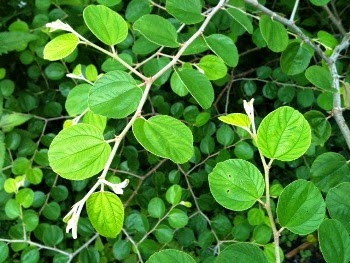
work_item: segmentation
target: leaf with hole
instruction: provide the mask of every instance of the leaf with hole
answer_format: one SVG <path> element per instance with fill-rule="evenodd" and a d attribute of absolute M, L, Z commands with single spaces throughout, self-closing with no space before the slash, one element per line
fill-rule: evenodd
<path fill-rule="evenodd" d="M 99 172 L 104 168 L 111 151 L 109 144 L 105 142 L 102 134 L 100 130 L 92 125 L 88 124 L 77 124 L 64 129 L 55 137 L 50 146 L 48 156 L 50 164 L 53 170 L 64 178 L 72 180 L 82 180 L 91 177 Z"/>
<path fill-rule="evenodd" d="M 251 207 L 257 200 L 261 198 L 264 192 L 265 183 L 261 173 L 253 164 L 244 160 L 236 159 L 231 159 L 217 164 L 209 175 L 209 182 L 210 190 L 213 196 L 218 203 L 228 209 L 236 211 L 242 211 Z"/>

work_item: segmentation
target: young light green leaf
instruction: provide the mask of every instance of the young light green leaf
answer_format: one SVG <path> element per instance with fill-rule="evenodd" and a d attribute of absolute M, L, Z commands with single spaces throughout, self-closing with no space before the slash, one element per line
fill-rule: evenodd
<path fill-rule="evenodd" d="M 71 90 L 68 94 L 67 99 L 65 103 L 65 107 L 70 117 L 71 116 L 76 116 L 84 112 L 88 107 L 88 99 L 89 93 L 92 87 L 91 85 L 87 84 L 79 84 Z"/>
<path fill-rule="evenodd" d="M 100 130 L 92 125 L 86 124 L 77 124 L 64 129 L 55 137 L 50 146 L 48 156 L 50 164 L 53 170 L 64 178 L 72 180 L 82 180 L 90 177 L 96 174 L 102 170 L 106 163 L 111 151 L 109 144 L 105 142 L 102 134 Z"/>
<path fill-rule="evenodd" d="M 71 33 L 67 33 L 59 36 L 55 38 L 48 43 L 46 45 L 43 52 L 44 54 L 44 59 L 46 59 L 52 61 L 61 59 L 66 57 L 72 53 L 75 49 L 79 43 L 79 39 L 75 34 Z"/>
<path fill-rule="evenodd" d="M 303 155 L 309 147 L 311 143 L 311 130 L 307 121 L 300 112 L 288 106 L 284 106 L 277 109 L 269 114 L 262 120 L 257 133 L 257 145 L 262 154 L 266 157 L 283 161 L 291 161 L 296 159 Z"/>
<path fill-rule="evenodd" d="M 249 131 L 251 123 L 250 119 L 249 119 L 248 115 L 240 113 L 234 113 L 224 116 L 220 116 L 219 119 L 221 121 L 228 124 L 235 126 L 240 127 L 244 129 Z"/>
<path fill-rule="evenodd" d="M 211 82 L 202 74 L 198 71 L 193 69 L 188 69 L 184 69 L 175 71 L 176 73 L 183 83 L 185 87 L 195 99 L 199 104 L 202 108 L 207 109 L 211 106 L 214 100 L 214 91 Z"/>
<path fill-rule="evenodd" d="M 204 38 L 209 48 L 227 64 L 228 66 L 233 67 L 237 66 L 239 60 L 239 56 L 237 48 L 235 44 L 232 39 L 227 36 L 220 34 L 213 34 L 209 36 L 205 38 Z"/>
<path fill-rule="evenodd" d="M 330 189 L 326 197 L 326 202 L 327 208 L 331 218 L 337 220 L 343 224 L 349 234 L 350 234 L 350 220 L 349 222 L 350 214 L 350 200 L 348 196 L 350 189 L 350 182 L 339 183 L 335 188 Z"/>
<path fill-rule="evenodd" d="M 200 0 L 167 0 L 166 3 L 166 11 L 175 17 L 176 19 L 185 24 L 195 24 L 201 22 L 204 18 L 204 17 L 201 13 L 202 6 Z"/>
<path fill-rule="evenodd" d="M 132 127 L 134 135 L 138 141 L 145 149 L 158 156 L 169 159 L 176 163 L 185 163 L 193 156 L 193 137 L 192 133 L 188 127 L 180 121 L 172 117 L 163 115 L 157 115 L 146 120 L 142 118 L 136 119 Z"/>
<path fill-rule="evenodd" d="M 84 9 L 83 13 L 83 17 L 86 24 L 92 33 L 100 40 L 104 43 L 108 45 L 115 45 L 123 41 L 127 37 L 128 31 L 128 26 L 125 20 L 118 14 L 109 8 L 105 6 L 101 5 L 89 5 Z"/>
<path fill-rule="evenodd" d="M 312 143 L 316 145 L 323 145 L 329 138 L 331 134 L 332 130 L 331 126 L 329 122 L 326 118 L 324 114 L 318 111 L 314 110 L 305 113 L 304 116 L 308 122 L 311 128 L 312 136 Z"/>
<path fill-rule="evenodd" d="M 123 205 L 121 201 L 117 195 L 113 193 L 104 191 L 105 192 L 98 192 L 91 195 L 88 199 L 86 203 L 87 213 L 90 220 L 93 226 L 99 234 L 105 237 L 115 238 L 121 231 L 123 225 L 124 219 L 124 209 Z"/>
<path fill-rule="evenodd" d="M 315 65 L 310 67 L 305 71 L 305 77 L 314 85 L 318 88 L 323 90 L 326 91 L 333 92 L 333 93 L 337 91 L 333 86 L 332 81 L 333 83 L 332 77 L 329 71 L 329 70 L 326 69 L 320 66 Z"/>
<path fill-rule="evenodd" d="M 122 119 L 126 117 L 130 114 L 135 111 L 142 96 L 142 90 L 136 85 L 136 81 L 127 73 L 122 71 L 112 71 L 107 73 L 95 82 L 90 92 L 88 100 L 89 106 L 93 113 L 112 118 Z"/>
<path fill-rule="evenodd" d="M 231 159 L 217 164 L 209 175 L 209 182 L 210 190 L 214 198 L 219 204 L 228 209 L 236 211 L 242 211 L 249 208 L 263 195 L 265 184 L 261 173 L 252 163 L 239 159 Z"/>
<path fill-rule="evenodd" d="M 331 1 L 329 0 L 310 0 L 310 2 L 316 6 L 321 6 L 325 5 Z"/>
<path fill-rule="evenodd" d="M 316 230 L 322 222 L 325 216 L 325 203 L 321 194 L 317 187 L 311 182 L 304 180 L 296 180 L 285 187 L 280 196 L 277 206 L 277 214 L 278 220 L 281 226 L 286 228 L 292 232 L 297 234 L 304 235 L 308 234 Z"/>
<path fill-rule="evenodd" d="M 253 33 L 253 27 L 252 22 L 246 14 L 242 11 L 238 9 L 234 8 L 228 8 L 226 10 L 231 17 L 246 29 L 247 32 L 251 34 Z"/>
<path fill-rule="evenodd" d="M 209 80 L 215 80 L 223 78 L 227 73 L 227 68 L 224 63 L 224 62 L 221 58 L 214 55 L 206 55 L 199 60 L 198 67 L 201 68 L 204 72 L 204 73 Z"/>
<path fill-rule="evenodd" d="M 163 46 L 175 48 L 179 46 L 179 44 L 177 41 L 177 33 L 175 27 L 169 21 L 164 18 L 160 16 L 151 14 L 152 15 L 145 15 L 140 18 L 135 22 L 133 26 L 134 30 L 138 31 L 145 37 L 150 41 L 156 44 Z"/>
<path fill-rule="evenodd" d="M 263 251 L 257 246 L 253 244 L 247 243 L 236 243 L 234 244 L 229 246 L 224 249 L 217 257 L 215 261 L 215 263 L 220 263 L 235 262 L 240 263 L 247 262 L 251 262 L 268 263 L 268 261 Z"/>
<path fill-rule="evenodd" d="M 295 75 L 301 73 L 307 68 L 314 53 L 314 50 L 307 45 L 302 43 L 294 42 L 292 42 L 283 52 L 281 56 L 280 63 L 282 71 L 289 75 Z"/>
<path fill-rule="evenodd" d="M 348 233 L 343 225 L 339 221 L 332 219 L 325 219 L 320 226 L 318 233 L 320 246 L 323 256 L 327 263 L 348 263 L 350 260 L 350 238 Z"/>
<path fill-rule="evenodd" d="M 267 44 L 268 48 L 274 52 L 280 52 L 284 51 L 287 47 L 288 43 L 288 35 L 287 31 L 284 26 L 280 23 L 274 20 L 270 16 L 264 15 L 262 15 L 260 19 L 259 24 L 260 30 L 263 37 Z"/>
<path fill-rule="evenodd" d="M 172 249 L 166 249 L 159 252 L 154 253 L 146 262 L 147 263 L 157 263 L 162 262 L 166 263 L 170 262 L 175 263 L 194 263 L 196 262 L 191 256 L 184 252 L 178 250 Z"/>
<path fill-rule="evenodd" d="M 328 192 L 328 190 L 342 182 L 350 181 L 350 172 L 349 165 L 346 160 L 341 154 L 333 152 L 327 152 L 318 156 L 312 164 L 311 168 L 310 173 L 312 180 L 319 189 L 324 192 Z"/>

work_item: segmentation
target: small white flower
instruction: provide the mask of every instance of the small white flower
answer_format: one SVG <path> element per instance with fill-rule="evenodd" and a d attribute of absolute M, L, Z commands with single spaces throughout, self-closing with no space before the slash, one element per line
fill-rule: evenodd
<path fill-rule="evenodd" d="M 122 182 L 117 184 L 113 184 L 109 185 L 111 186 L 113 191 L 117 194 L 123 194 L 123 188 L 124 188 L 128 185 L 129 181 L 130 180 L 126 179 Z"/>
<path fill-rule="evenodd" d="M 46 25 L 47 28 L 50 28 L 50 32 L 56 31 L 57 30 L 61 30 L 65 31 L 72 32 L 74 31 L 72 27 L 65 23 L 64 23 L 60 20 L 56 20 L 56 21 L 48 23 Z"/>
<path fill-rule="evenodd" d="M 246 113 L 251 120 L 252 120 L 252 116 L 254 119 L 254 105 L 253 107 L 254 98 L 252 98 L 248 103 L 245 99 L 243 102 L 244 108 Z"/>
<path fill-rule="evenodd" d="M 80 202 L 79 202 L 75 204 L 70 211 L 63 219 L 63 221 L 67 223 L 66 232 L 67 233 L 69 233 L 70 229 L 72 231 L 72 235 L 73 239 L 75 239 L 77 238 L 77 234 L 78 222 L 82 208 Z"/>

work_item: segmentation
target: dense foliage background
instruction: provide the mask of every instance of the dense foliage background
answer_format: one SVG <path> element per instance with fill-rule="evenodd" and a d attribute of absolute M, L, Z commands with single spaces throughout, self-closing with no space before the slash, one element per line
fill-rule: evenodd
<path fill-rule="evenodd" d="M 312 145 L 303 157 L 291 162 L 275 161 L 271 170 L 271 195 L 276 198 L 285 186 L 298 178 L 319 182 L 318 174 L 312 173 L 312 165 L 317 157 L 326 152 L 338 153 L 343 157 L 330 164 L 331 171 L 323 176 L 329 181 L 336 179 L 332 186 L 326 182 L 319 187 L 325 195 L 330 188 L 341 182 L 350 182 L 349 168 L 346 161 L 349 157 L 349 149 L 344 138 L 332 116 L 333 102 L 332 93 L 322 90 L 309 82 L 304 73 L 288 76 L 281 68 L 281 54 L 268 49 L 259 29 L 256 10 L 242 1 L 230 1 L 231 5 L 244 6 L 251 14 L 253 29 L 251 34 L 224 10 L 217 12 L 202 34 L 208 36 L 215 33 L 224 34 L 234 40 L 239 53 L 239 64 L 235 67 L 225 66 L 223 76 L 211 78 L 215 93 L 215 101 L 209 109 L 203 110 L 190 95 L 184 94 L 171 83 L 171 71 L 166 73 L 154 83 L 142 113 L 147 118 L 158 114 L 169 115 L 181 120 L 191 129 L 194 137 L 195 152 L 190 161 L 180 165 L 153 155 L 142 148 L 131 131 L 126 135 L 109 171 L 108 180 L 116 183 L 128 178 L 131 182 L 120 197 L 125 207 L 125 220 L 122 233 L 115 238 L 105 238 L 97 235 L 84 210 L 79 221 L 78 238 L 74 240 L 62 220 L 73 204 L 80 200 L 95 182 L 97 176 L 85 180 L 71 181 L 64 179 L 51 170 L 48 160 L 48 149 L 52 140 L 72 118 L 67 112 L 65 102 L 70 91 L 83 81 L 67 78 L 66 74 L 74 72 L 80 65 L 86 79 L 93 82 L 102 74 L 115 70 L 127 70 L 124 66 L 91 47 L 80 46 L 70 55 L 62 60 L 51 62 L 42 58 L 45 44 L 60 33 L 49 31 L 44 24 L 60 19 L 71 26 L 82 35 L 98 45 L 104 46 L 88 29 L 82 17 L 83 9 L 90 4 L 103 4 L 118 12 L 130 25 L 128 38 L 116 46 L 120 57 L 132 66 L 140 66 L 140 71 L 147 76 L 152 76 L 168 62 L 167 56 L 141 64 L 160 48 L 143 38 L 130 27 L 142 15 L 152 13 L 165 17 L 178 29 L 181 24 L 164 10 L 165 1 L 134 0 L 130 1 L 110 0 L 47 0 L 25 1 L 2 1 L 0 8 L 0 154 L 0 262 L 130 262 L 145 261 L 155 252 L 169 247 L 187 252 L 199 262 L 213 262 L 217 254 L 230 244 L 239 241 L 250 241 L 264 248 L 267 255 L 273 254 L 272 233 L 265 210 L 258 204 L 243 212 L 230 211 L 217 204 L 208 187 L 208 175 L 218 162 L 233 158 L 248 160 L 263 170 L 256 148 L 245 131 L 220 122 L 217 117 L 234 112 L 243 112 L 243 100 L 254 98 L 257 125 L 270 112 L 285 104 L 300 111 L 310 123 L 313 135 Z M 345 34 L 339 28 L 348 30 L 350 25 L 347 16 L 350 5 L 347 0 L 332 1 L 325 7 L 318 7 L 307 1 L 300 1 L 294 23 L 323 50 L 331 52 Z M 281 236 L 281 247 L 284 253 L 285 262 L 323 262 L 318 243 L 317 231 L 302 237 L 285 229 Z M 337 68 L 343 82 L 344 108 L 348 107 L 349 77 L 348 57 L 345 50 L 337 62 Z M 181 63 L 198 63 L 203 56 L 211 53 L 202 41 L 194 43 L 187 55 L 181 56 Z M 285 0 L 259 2 L 277 13 L 288 16 L 292 13 L 295 1 Z M 121 132 L 130 119 L 108 119 L 104 133 L 105 139 L 112 139 Z M 183 41 L 187 40 L 200 25 L 185 25 L 179 37 Z M 217 0 L 202 0 L 203 12 L 216 5 Z M 310 65 L 322 65 L 321 58 L 313 54 Z M 165 48 L 159 54 L 175 55 L 174 49 Z M 84 122 L 97 122 L 96 116 L 85 116 Z M 293 41 L 295 34 L 290 32 L 289 40 Z M 345 110 L 344 118 L 350 117 Z M 272 255 L 268 259 L 275 262 Z"/>

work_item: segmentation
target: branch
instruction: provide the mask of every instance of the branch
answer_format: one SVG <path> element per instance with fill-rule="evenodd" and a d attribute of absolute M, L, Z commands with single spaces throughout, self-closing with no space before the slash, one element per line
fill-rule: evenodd
<path fill-rule="evenodd" d="M 327 5 L 324 5 L 323 8 L 327 13 L 329 18 L 337 28 L 342 35 L 345 35 L 346 33 L 346 31 L 343 26 L 341 20 L 336 17 L 332 12 Z"/>

